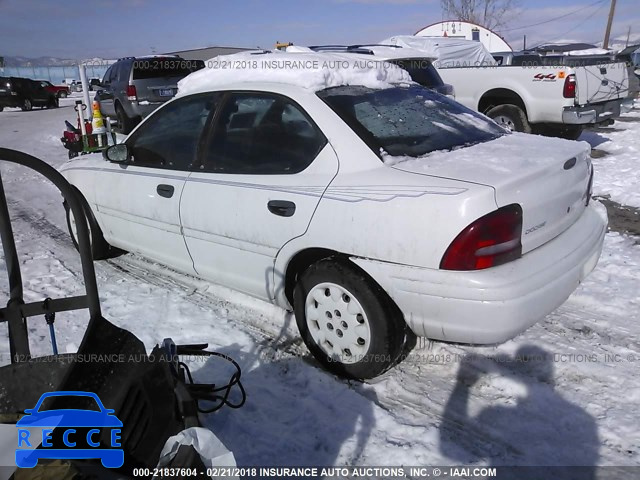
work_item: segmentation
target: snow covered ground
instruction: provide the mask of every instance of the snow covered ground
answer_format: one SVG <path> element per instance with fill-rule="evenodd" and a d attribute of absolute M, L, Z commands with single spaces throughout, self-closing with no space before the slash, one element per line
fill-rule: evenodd
<path fill-rule="evenodd" d="M 595 169 L 594 195 L 607 196 L 621 204 L 640 208 L 640 175 L 638 167 L 640 156 L 640 109 L 636 101 L 637 107 L 614 124 L 613 126 L 583 133 L 580 139 L 588 142 L 592 147 L 598 151 L 593 161 Z"/>
<path fill-rule="evenodd" d="M 639 296 L 640 250 L 637 237 L 608 233 L 599 265 L 567 302 L 545 320 L 504 345 L 483 348 L 420 342 L 407 360 L 374 383 L 362 384 L 337 379 L 320 369 L 296 336 L 294 319 L 274 307 L 178 273 L 134 255 L 95 263 L 104 317 L 132 331 L 150 348 L 167 336 L 179 342 L 208 342 L 212 347 L 235 358 L 243 368 L 242 379 L 249 399 L 240 410 L 225 409 L 204 417 L 204 421 L 236 456 L 239 465 L 539 465 L 640 466 L 640 300 Z M 23 168 L 2 164 L 1 171 L 11 208 L 22 267 L 26 301 L 81 293 L 82 289 L 79 259 L 68 236 L 59 194 L 54 187 Z M 583 134 L 583 139 L 609 154 L 593 160 L 596 166 L 595 192 L 629 205 L 640 206 L 640 175 L 636 166 L 640 144 L 640 110 L 635 110 L 612 128 Z M 74 120 L 72 98 L 62 101 L 62 109 L 26 112 L 10 109 L 0 113 L 0 146 L 29 152 L 58 167 L 68 155 L 59 141 L 65 119 Z M 55 324 L 61 350 L 75 351 L 83 333 L 84 314 L 59 314 Z M 32 351 L 37 354 L 51 353 L 45 319 L 34 318 L 29 324 Z M 221 373 L 215 362 L 191 365 L 197 377 L 219 382 Z M 0 324 L 0 363 L 9 362 L 5 324 Z M 8 292 L 4 263 L 0 267 L 0 292 Z M 628 472 L 618 478 L 631 478 Z"/>

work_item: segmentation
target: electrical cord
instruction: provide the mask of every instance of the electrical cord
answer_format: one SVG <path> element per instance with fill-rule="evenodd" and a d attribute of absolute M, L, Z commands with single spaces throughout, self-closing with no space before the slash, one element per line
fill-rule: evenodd
<path fill-rule="evenodd" d="M 187 388 L 196 401 L 197 405 L 198 411 L 205 414 L 214 412 L 225 406 L 235 409 L 242 407 L 246 400 L 246 392 L 240 380 L 241 376 L 241 368 L 233 359 L 222 353 L 199 350 L 190 352 L 180 352 L 183 354 L 189 354 L 207 356 L 216 356 L 225 359 L 234 366 L 236 370 L 231 376 L 229 381 L 226 385 L 218 387 L 214 384 L 204 384 L 195 382 L 188 366 L 182 361 L 178 361 L 178 366 L 182 369 L 189 381 Z M 232 388 L 237 385 L 240 391 L 242 396 L 240 401 L 236 403 L 231 402 L 229 398 Z M 201 401 L 214 403 L 215 405 L 209 408 L 201 407 L 200 403 Z"/>
<path fill-rule="evenodd" d="M 532 24 L 506 29 L 497 30 L 499 33 L 525 29 L 528 28 L 545 24 L 553 22 L 558 20 L 564 18 L 571 16 L 582 11 L 587 8 L 601 4 L 605 3 L 608 0 L 598 0 L 593 3 L 586 6 L 581 7 L 578 9 L 563 15 L 549 19 L 548 20 Z"/>

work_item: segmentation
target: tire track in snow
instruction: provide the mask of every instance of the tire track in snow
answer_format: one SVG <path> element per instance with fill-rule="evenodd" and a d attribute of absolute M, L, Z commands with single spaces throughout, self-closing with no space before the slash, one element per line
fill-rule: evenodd
<path fill-rule="evenodd" d="M 465 417 L 442 417 L 451 387 L 455 381 L 456 368 L 437 369 L 438 365 L 428 366 L 403 363 L 378 380 L 368 383 L 374 388 L 379 383 L 389 382 L 382 388 L 376 388 L 377 397 L 372 398 L 356 383 L 334 379 L 375 404 L 395 421 L 399 428 L 422 429 L 432 428 L 441 429 L 462 448 L 477 457 L 507 460 L 517 463 L 525 454 L 500 437 L 500 432 L 487 431 L 476 426 Z M 298 337 L 288 335 L 285 328 L 278 328 L 276 319 L 263 311 L 234 303 L 208 291 L 210 283 L 175 271 L 135 255 L 128 255 L 98 263 L 107 272 L 105 281 L 109 281 L 109 274 L 139 282 L 182 295 L 182 300 L 211 311 L 215 315 L 227 309 L 225 319 L 236 325 L 256 343 L 256 351 L 263 363 L 290 357 L 298 357 L 315 368 L 321 368 L 310 356 Z M 565 304 L 540 326 L 534 327 L 543 329 L 545 343 L 552 342 L 555 348 L 567 348 L 573 339 L 566 336 L 570 330 L 580 339 L 586 334 L 580 329 L 567 326 L 567 317 L 576 323 L 585 323 L 585 317 L 589 318 L 589 334 L 594 335 L 605 345 L 615 345 L 624 339 L 611 337 L 611 332 L 600 331 L 590 325 L 599 317 L 577 306 Z M 50 238 L 58 245 L 76 254 L 68 233 L 44 218 L 30 213 L 21 206 L 13 204 L 14 217 L 29 224 L 36 230 Z M 473 347 L 436 343 L 435 352 L 463 355 L 478 352 Z M 499 394 L 489 397 L 470 391 L 470 400 L 486 404 L 500 400 Z M 424 395 L 424 381 L 430 382 L 430 394 Z M 492 356 L 483 348 L 481 355 Z"/>

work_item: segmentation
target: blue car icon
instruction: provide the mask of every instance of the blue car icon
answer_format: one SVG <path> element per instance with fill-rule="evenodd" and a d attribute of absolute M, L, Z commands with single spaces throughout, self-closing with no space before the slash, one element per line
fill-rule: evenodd
<path fill-rule="evenodd" d="M 120 468 L 124 462 L 124 453 L 121 447 L 120 435 L 123 424 L 114 414 L 114 410 L 106 409 L 95 393 L 79 391 L 44 392 L 33 409 L 25 409 L 25 415 L 17 422 L 18 434 L 18 447 L 15 453 L 16 465 L 21 468 L 34 468 L 39 459 L 100 459 L 103 466 L 107 468 Z M 89 397 L 81 399 L 85 404 L 90 403 L 95 409 L 86 409 L 60 408 L 52 409 L 42 408 L 44 402 L 53 397 L 74 397 L 69 399 L 70 403 L 78 402 L 78 397 Z M 41 437 L 31 438 L 30 427 L 42 429 Z M 56 447 L 52 443 L 53 429 L 55 429 Z M 108 446 L 104 445 L 104 438 L 108 438 Z M 61 443 L 65 447 L 60 449 Z M 91 400 L 95 401 L 95 406 Z"/>

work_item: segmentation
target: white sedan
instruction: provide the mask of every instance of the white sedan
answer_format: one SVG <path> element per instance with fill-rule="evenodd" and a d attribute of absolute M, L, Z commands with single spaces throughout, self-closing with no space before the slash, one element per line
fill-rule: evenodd
<path fill-rule="evenodd" d="M 180 83 L 180 94 L 146 119 L 120 144 L 109 148 L 103 157 L 94 155 L 67 162 L 60 170 L 83 196 L 91 230 L 94 258 L 106 258 L 115 248 L 135 252 L 172 267 L 293 310 L 304 342 L 317 359 L 332 372 L 355 378 L 374 378 L 397 362 L 414 334 L 438 340 L 479 344 L 502 342 L 515 336 L 562 304 L 598 262 L 608 221 L 601 205 L 589 200 L 593 173 L 587 144 L 507 132 L 487 118 L 410 81 L 406 72 L 394 66 L 349 65 L 346 56 L 341 65 L 289 64 L 289 69 L 255 63 L 237 72 L 207 67 Z M 326 58 L 315 54 L 248 54 L 238 57 L 253 62 Z M 75 241 L 74 219 L 68 216 L 69 228 Z"/>

